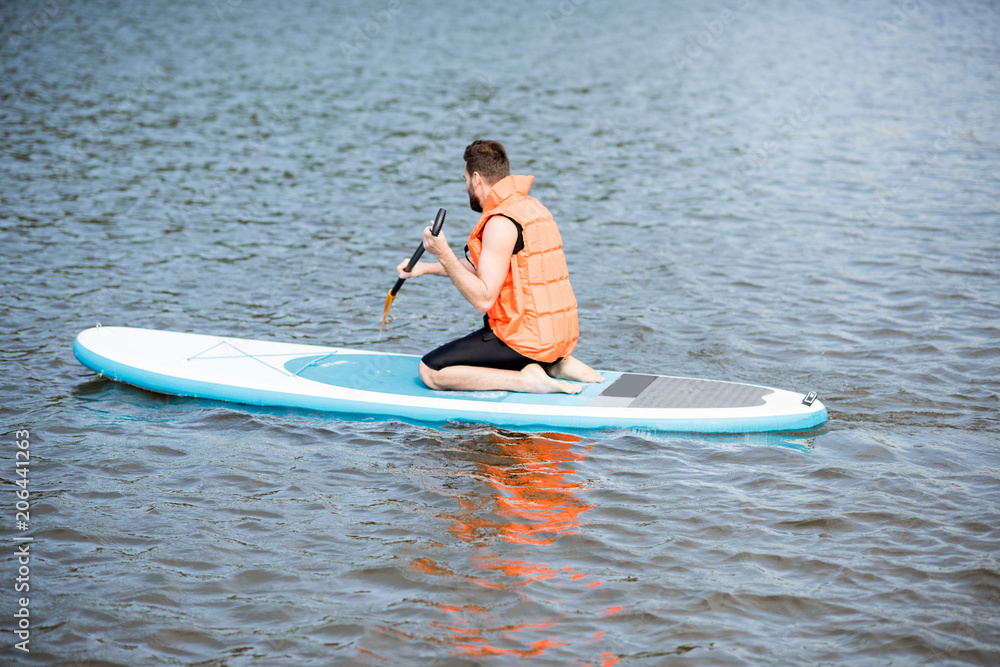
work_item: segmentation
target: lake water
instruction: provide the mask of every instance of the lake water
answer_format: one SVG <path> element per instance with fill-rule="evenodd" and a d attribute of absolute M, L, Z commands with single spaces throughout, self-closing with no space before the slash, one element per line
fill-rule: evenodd
<path fill-rule="evenodd" d="M 329 2 L 48 0 L 0 7 L 0 192 L 3 479 L 0 663 L 29 665 L 550 665 L 1000 664 L 1000 7 L 987 0 L 632 2 Z M 479 425 L 422 426 L 158 396 L 101 379 L 75 361 L 70 346 L 78 331 L 103 323 L 420 354 L 477 326 L 478 316 L 447 282 L 429 277 L 406 284 L 379 339 L 385 292 L 439 206 L 449 210 L 444 233 L 458 250 L 474 221 L 462 182 L 462 148 L 479 136 L 505 141 L 515 172 L 536 175 L 534 191 L 559 221 L 582 314 L 578 357 L 599 368 L 725 379 L 820 393 L 831 420 L 811 434 L 717 437 L 638 433 L 525 434 Z M 16 648 L 18 548 L 30 544 L 29 653 Z M 17 482 L 28 476 L 29 528 L 15 525 Z M 17 468 L 15 436 L 29 430 L 30 466 Z"/>

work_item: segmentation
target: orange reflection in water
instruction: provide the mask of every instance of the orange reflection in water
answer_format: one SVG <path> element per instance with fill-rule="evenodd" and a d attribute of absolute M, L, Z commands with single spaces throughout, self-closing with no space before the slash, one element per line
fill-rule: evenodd
<path fill-rule="evenodd" d="M 500 453 L 478 462 L 474 475 L 492 487 L 491 494 L 458 498 L 460 510 L 446 516 L 451 522 L 449 530 L 457 538 L 469 543 L 481 543 L 472 560 L 480 575 L 461 576 L 426 557 L 412 562 L 413 568 L 423 573 L 465 579 L 492 590 L 517 590 L 539 581 L 552 580 L 552 584 L 578 587 L 597 587 L 602 583 L 593 576 L 570 567 L 553 567 L 543 562 L 505 558 L 489 549 L 499 539 L 506 543 L 539 546 L 551 545 L 560 535 L 571 534 L 580 526 L 580 517 L 592 507 L 578 496 L 584 486 L 567 477 L 577 471 L 567 464 L 584 459 L 592 445 L 577 453 L 571 448 L 582 440 L 576 436 L 560 434 L 543 434 L 516 436 L 493 434 L 493 441 Z M 445 641 L 467 657 L 506 656 L 524 658 L 540 655 L 547 650 L 569 644 L 557 637 L 557 619 L 545 619 L 541 622 L 494 626 L 495 619 L 487 608 L 474 605 L 452 606 L 437 604 L 439 608 L 455 615 L 455 622 L 435 625 L 447 633 Z M 517 639 L 519 633 L 551 630 L 553 636 L 531 642 Z M 612 653 L 603 653 L 595 665 L 609 667 L 620 661 Z M 603 611 L 605 616 L 621 612 L 620 606 Z M 598 641 L 604 633 L 598 633 L 588 641 Z"/>
<path fill-rule="evenodd" d="M 572 445 L 581 441 L 578 436 L 550 434 L 517 438 L 495 435 L 496 443 L 503 446 L 503 455 L 494 462 L 479 462 L 479 476 L 487 481 L 494 489 L 495 514 L 505 519 L 498 521 L 487 519 L 471 499 L 461 499 L 463 512 L 455 516 L 455 524 L 451 531 L 458 538 L 471 541 L 487 535 L 498 534 L 509 543 L 551 544 L 559 534 L 579 526 L 579 516 L 591 508 L 574 494 L 583 489 L 579 483 L 565 479 L 576 470 L 563 466 L 568 462 L 584 460 L 592 445 L 579 454 L 572 453 Z"/>

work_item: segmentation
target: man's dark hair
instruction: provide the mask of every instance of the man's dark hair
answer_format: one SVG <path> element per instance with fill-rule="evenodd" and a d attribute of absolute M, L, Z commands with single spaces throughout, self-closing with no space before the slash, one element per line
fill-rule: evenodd
<path fill-rule="evenodd" d="M 477 171 L 488 185 L 492 185 L 510 174 L 509 162 L 505 148 L 500 142 L 489 140 L 476 140 L 467 146 L 464 153 L 464 158 L 469 176 Z"/>

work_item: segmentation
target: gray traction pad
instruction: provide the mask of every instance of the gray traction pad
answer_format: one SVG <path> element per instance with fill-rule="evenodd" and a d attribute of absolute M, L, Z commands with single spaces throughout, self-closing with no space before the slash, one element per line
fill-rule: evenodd
<path fill-rule="evenodd" d="M 625 374 L 589 403 L 591 407 L 669 408 L 674 409 L 699 408 L 729 408 L 750 407 L 764 405 L 766 396 L 773 393 L 771 389 L 738 383 L 634 374 Z"/>

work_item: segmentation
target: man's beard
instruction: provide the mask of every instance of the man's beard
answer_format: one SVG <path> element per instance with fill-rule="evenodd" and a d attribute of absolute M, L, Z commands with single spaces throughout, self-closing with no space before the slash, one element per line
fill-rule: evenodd
<path fill-rule="evenodd" d="M 467 188 L 469 196 L 469 203 L 470 207 L 474 212 L 481 213 L 483 212 L 482 205 L 475 193 L 472 190 Z"/>

